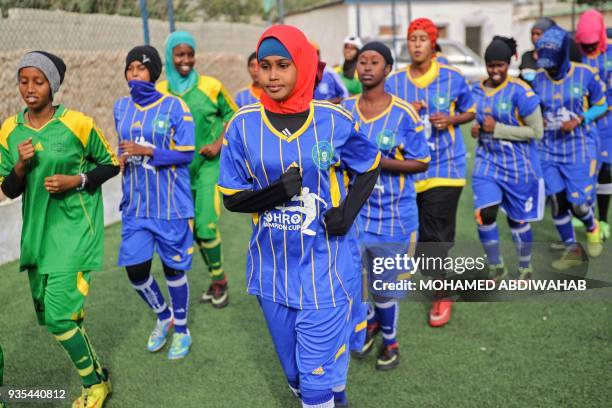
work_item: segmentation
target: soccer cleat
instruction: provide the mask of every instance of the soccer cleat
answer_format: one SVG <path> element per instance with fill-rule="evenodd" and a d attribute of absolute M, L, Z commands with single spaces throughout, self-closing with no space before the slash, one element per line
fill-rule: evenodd
<path fill-rule="evenodd" d="M 168 358 L 172 360 L 182 359 L 188 354 L 192 343 L 192 339 L 189 331 L 186 333 L 174 333 L 172 343 L 170 348 L 168 352 Z"/>
<path fill-rule="evenodd" d="M 550 250 L 553 251 L 564 251 L 566 248 L 566 244 L 561 241 L 555 241 L 557 242 L 552 242 L 550 245 Z"/>
<path fill-rule="evenodd" d="M 429 325 L 432 327 L 440 327 L 445 325 L 449 322 L 451 314 L 453 301 L 450 299 L 442 299 L 433 301 L 429 316 Z"/>
<path fill-rule="evenodd" d="M 380 350 L 376 363 L 376 370 L 386 371 L 391 370 L 395 368 L 399 365 L 400 359 L 398 342 L 388 346 L 383 346 Z"/>
<path fill-rule="evenodd" d="M 376 340 L 377 335 L 380 331 L 380 325 L 377 323 L 373 325 L 368 325 L 366 333 L 366 336 L 364 344 L 361 350 L 351 352 L 352 356 L 357 359 L 362 359 L 366 357 L 371 351 L 374 347 Z"/>
<path fill-rule="evenodd" d="M 212 306 L 219 309 L 223 308 L 227 306 L 229 302 L 229 294 L 227 280 L 225 279 L 219 282 L 214 282 L 211 284 L 212 290 L 212 296 L 211 300 Z"/>
<path fill-rule="evenodd" d="M 595 220 L 595 226 L 594 230 L 590 232 L 586 230 L 587 246 L 587 252 L 589 256 L 595 258 L 601 255 L 603 248 L 601 235 L 599 222 Z"/>
<path fill-rule="evenodd" d="M 552 263 L 552 267 L 557 270 L 563 271 L 569 269 L 573 267 L 579 266 L 588 261 L 587 255 L 582 247 L 578 244 L 573 244 L 571 247 L 567 248 L 562 256 L 557 260 Z"/>
<path fill-rule="evenodd" d="M 611 229 L 609 224 L 605 221 L 599 221 L 600 228 L 602 241 L 606 241 L 606 240 L 610 239 L 611 233 Z"/>
<path fill-rule="evenodd" d="M 489 273 L 488 278 L 492 280 L 496 283 L 498 283 L 504 279 L 508 273 L 507 269 L 502 260 L 502 264 L 496 265 L 489 264 Z"/>
<path fill-rule="evenodd" d="M 106 379 L 101 382 L 90 387 L 83 387 L 81 396 L 74 401 L 71 408 L 102 408 L 105 401 L 112 393 L 112 387 L 108 371 L 104 368 L 104 372 Z"/>
<path fill-rule="evenodd" d="M 170 318 L 164 321 L 157 320 L 156 325 L 149 337 L 147 345 L 147 349 L 151 352 L 155 352 L 163 348 L 167 341 L 167 337 L 170 329 L 173 325 L 173 319 Z"/>
<path fill-rule="evenodd" d="M 213 293 L 214 287 L 213 289 L 213 284 L 211 283 L 208 288 L 206 292 L 203 292 L 201 296 L 200 303 L 210 303 L 213 297 Z"/>
<path fill-rule="evenodd" d="M 518 270 L 518 279 L 521 280 L 529 280 L 533 278 L 533 271 L 532 267 L 519 267 Z"/>

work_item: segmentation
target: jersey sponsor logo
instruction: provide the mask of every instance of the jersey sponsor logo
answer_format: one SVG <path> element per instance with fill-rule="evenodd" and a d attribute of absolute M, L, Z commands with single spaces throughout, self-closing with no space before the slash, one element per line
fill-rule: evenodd
<path fill-rule="evenodd" d="M 378 180 L 373 189 L 383 194 L 385 193 L 385 189 L 384 184 L 380 184 L 380 180 Z"/>
<path fill-rule="evenodd" d="M 136 121 L 131 124 L 131 128 L 133 129 L 134 128 L 142 128 L 142 125 L 140 121 Z"/>
<path fill-rule="evenodd" d="M 378 134 L 377 139 L 377 145 L 380 150 L 391 150 L 395 145 L 395 141 L 396 137 L 395 132 L 388 129 L 385 129 Z"/>
<path fill-rule="evenodd" d="M 150 171 L 155 172 L 155 167 L 149 164 L 151 157 L 147 156 L 130 156 L 126 161 L 135 165 L 141 165 L 145 169 Z M 140 145 L 147 147 L 155 148 L 154 145 L 146 141 L 144 137 L 140 135 L 134 142 Z"/>
<path fill-rule="evenodd" d="M 563 123 L 568 121 L 574 118 L 578 118 L 577 114 L 569 110 L 565 107 L 561 107 L 554 112 L 552 111 L 547 111 L 544 116 L 544 126 L 545 130 L 560 130 Z"/>
<path fill-rule="evenodd" d="M 308 187 L 303 187 L 301 193 L 293 197 L 289 203 L 284 205 L 275 207 L 276 211 L 266 211 L 263 216 L 263 223 L 264 227 L 287 231 L 296 231 L 300 230 L 302 234 L 310 236 L 315 236 L 316 232 L 309 228 L 317 216 L 317 202 L 321 202 L 326 209 L 327 205 L 324 200 L 315 193 L 311 193 Z"/>
<path fill-rule="evenodd" d="M 325 141 L 320 141 L 313 146 L 312 153 L 312 159 L 315 164 L 319 169 L 324 170 L 328 170 L 331 166 L 334 154 L 334 150 L 332 146 L 329 142 Z"/>

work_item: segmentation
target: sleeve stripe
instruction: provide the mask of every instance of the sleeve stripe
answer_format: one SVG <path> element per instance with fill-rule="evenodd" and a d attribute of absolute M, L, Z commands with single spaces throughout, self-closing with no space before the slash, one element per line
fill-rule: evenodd
<path fill-rule="evenodd" d="M 246 190 L 237 189 L 233 189 L 224 187 L 218 185 L 218 189 L 225 195 L 229 196 L 234 195 L 238 193 Z"/>
<path fill-rule="evenodd" d="M 416 159 L 414 160 L 424 163 L 430 163 L 431 161 L 431 157 L 425 157 L 427 158 L 422 158 Z"/>
<path fill-rule="evenodd" d="M 381 152 L 378 152 L 375 160 L 373 164 L 366 172 L 366 173 L 372 171 L 378 167 L 380 163 L 381 157 Z"/>
<path fill-rule="evenodd" d="M 603 105 L 606 101 L 606 96 L 604 95 L 601 99 L 593 104 L 594 106 L 599 105 Z"/>
<path fill-rule="evenodd" d="M 195 149 L 196 148 L 192 145 L 177 146 L 175 145 L 172 150 L 174 150 L 184 152 L 194 151 Z"/>
<path fill-rule="evenodd" d="M 424 130 L 424 126 L 422 125 L 415 128 L 416 133 L 417 132 L 420 132 Z"/>
<path fill-rule="evenodd" d="M 191 116 L 184 116 L 183 119 L 184 121 L 193 122 L 193 117 Z"/>

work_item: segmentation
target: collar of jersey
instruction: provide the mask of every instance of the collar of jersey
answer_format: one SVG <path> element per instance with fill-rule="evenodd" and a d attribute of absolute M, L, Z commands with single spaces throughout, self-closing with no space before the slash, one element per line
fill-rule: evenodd
<path fill-rule="evenodd" d="M 275 128 L 271 123 L 266 115 L 264 106 L 261 104 L 260 110 L 263 121 L 267 128 L 276 136 L 288 142 L 292 141 L 304 133 L 310 125 L 313 119 L 314 115 L 314 106 L 312 100 L 309 105 L 309 113 L 307 118 L 301 128 L 291 135 L 287 136 L 282 133 Z"/>
<path fill-rule="evenodd" d="M 145 111 L 154 107 L 155 107 L 161 103 L 169 95 L 164 95 L 161 97 L 156 101 L 150 104 L 145 106 L 141 106 L 134 102 L 134 106 L 139 110 L 141 111 Z"/>
<path fill-rule="evenodd" d="M 378 120 L 388 114 L 396 102 L 396 98 L 393 94 L 391 101 L 387 107 L 380 113 L 369 119 L 365 118 L 359 109 L 359 101 L 362 95 L 358 95 L 355 101 L 355 109 L 360 119 L 364 123 L 372 123 Z"/>
<path fill-rule="evenodd" d="M 55 107 L 55 112 L 52 118 L 40 128 L 36 129 L 26 124 L 24 116 L 28 109 L 26 108 L 18 114 L 17 119 L 17 124 L 22 125 L 34 131 L 38 132 L 45 128 L 48 125 L 53 122 L 64 114 L 66 109 L 61 103 Z"/>
<path fill-rule="evenodd" d="M 405 69 L 407 78 L 416 86 L 420 88 L 425 88 L 431 84 L 439 75 L 440 68 L 440 64 L 436 60 L 432 60 L 432 64 L 428 70 L 425 74 L 417 78 L 413 78 L 410 73 L 410 64 Z"/>
<path fill-rule="evenodd" d="M 570 63 L 570 68 L 569 70 L 564 77 L 558 80 L 553 80 L 555 79 L 551 78 L 547 71 L 545 69 L 541 69 L 544 73 L 547 79 L 551 81 L 554 84 L 561 84 L 568 78 L 572 75 L 574 70 L 575 66 L 573 62 Z"/>
<path fill-rule="evenodd" d="M 510 81 L 510 76 L 508 75 L 502 84 L 501 84 L 495 88 L 492 89 L 485 86 L 484 83 L 485 83 L 487 79 L 484 80 L 480 82 L 480 86 L 486 96 L 491 97 L 495 95 L 498 92 L 502 90 L 507 86 Z"/>

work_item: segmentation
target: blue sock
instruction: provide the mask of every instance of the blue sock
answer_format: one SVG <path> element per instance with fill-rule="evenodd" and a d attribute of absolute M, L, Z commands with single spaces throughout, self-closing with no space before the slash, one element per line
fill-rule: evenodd
<path fill-rule="evenodd" d="M 173 276 L 166 276 L 168 288 L 172 302 L 172 307 L 174 319 L 174 331 L 180 333 L 187 333 L 187 317 L 189 298 L 189 289 L 186 272 L 182 271 L 178 274 Z"/>
<path fill-rule="evenodd" d="M 367 325 L 369 329 L 374 327 L 378 325 L 379 323 L 374 305 L 370 302 L 368 304 L 367 321 Z"/>
<path fill-rule="evenodd" d="M 553 221 L 562 241 L 563 241 L 566 246 L 570 246 L 576 243 L 576 239 L 573 226 L 572 227 L 571 220 L 572 218 L 569 209 L 566 213 L 555 216 L 553 216 Z"/>
<path fill-rule="evenodd" d="M 149 275 L 147 280 L 139 282 L 131 282 L 133 287 L 141 297 L 157 315 L 158 319 L 161 321 L 172 318 L 172 314 L 156 281 L 152 275 Z"/>
<path fill-rule="evenodd" d="M 496 223 L 488 225 L 478 225 L 478 231 L 479 237 L 483 245 L 488 261 L 490 265 L 499 265 L 502 263 L 500 254 L 499 239 L 499 231 Z"/>
<path fill-rule="evenodd" d="M 334 394 L 334 403 L 337 404 L 341 404 L 345 405 L 349 402 L 348 401 L 346 394 L 346 387 L 347 386 L 343 385 L 342 386 L 334 387 L 332 390 Z"/>
<path fill-rule="evenodd" d="M 308 390 L 302 389 L 301 392 L 302 400 L 302 404 L 303 408 L 333 408 L 335 404 L 334 403 L 334 395 L 331 389 L 323 391 L 319 390 Z"/>
<path fill-rule="evenodd" d="M 532 230 L 529 223 L 520 223 L 510 220 L 508 222 L 510 226 L 512 237 L 516 247 L 517 254 L 519 258 L 519 268 L 526 268 L 530 267 L 531 261 L 533 237 Z"/>
<path fill-rule="evenodd" d="M 592 232 L 596 227 L 595 219 L 594 214 L 592 207 L 589 207 L 587 214 L 579 218 L 583 223 L 584 224 L 587 231 L 588 232 Z"/>
<path fill-rule="evenodd" d="M 397 323 L 399 312 L 399 303 L 393 300 L 388 301 L 384 303 L 375 302 L 376 314 L 380 323 L 383 336 L 383 342 L 385 346 L 388 346 L 396 343 L 397 327 Z"/>

